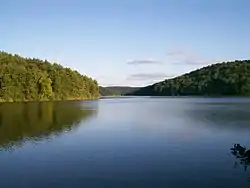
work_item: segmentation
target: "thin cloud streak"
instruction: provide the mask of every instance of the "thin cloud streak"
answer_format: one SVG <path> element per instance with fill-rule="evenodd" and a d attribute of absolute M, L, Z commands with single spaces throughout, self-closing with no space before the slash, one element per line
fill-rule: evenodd
<path fill-rule="evenodd" d="M 129 65 L 142 65 L 146 64 L 153 65 L 161 64 L 163 63 L 159 61 L 149 60 L 133 60 L 135 61 L 130 61 L 126 63 Z"/>
<path fill-rule="evenodd" d="M 186 54 L 184 53 L 186 52 L 179 50 L 175 50 L 177 51 L 173 51 L 167 52 L 167 56 L 178 56 Z"/>
<path fill-rule="evenodd" d="M 132 74 L 127 77 L 127 80 L 151 80 L 166 79 L 173 76 L 174 75 L 171 75 L 163 73 L 140 73 L 136 74 Z"/>
<path fill-rule="evenodd" d="M 210 63 L 207 61 L 195 61 L 191 60 L 187 60 L 183 62 L 183 64 L 190 65 L 206 65 Z"/>
<path fill-rule="evenodd" d="M 204 65 L 204 66 L 212 63 L 212 62 L 201 60 L 194 60 L 190 59 L 186 59 L 184 60 L 176 61 L 171 64 L 178 65 Z"/>
<path fill-rule="evenodd" d="M 178 50 L 174 50 L 176 51 L 171 51 L 167 53 L 167 56 L 171 57 L 174 60 L 171 60 L 172 63 L 170 64 L 179 65 L 206 65 L 211 64 L 212 61 L 207 60 L 203 59 L 200 55 L 196 53 L 191 53 L 186 51 Z"/>

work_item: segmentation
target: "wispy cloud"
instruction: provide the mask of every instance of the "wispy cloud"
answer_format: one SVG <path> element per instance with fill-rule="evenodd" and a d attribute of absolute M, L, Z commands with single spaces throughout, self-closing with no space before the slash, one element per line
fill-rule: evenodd
<path fill-rule="evenodd" d="M 175 51 L 171 51 L 167 52 L 167 56 L 179 56 L 185 54 L 185 52 L 181 50 L 173 50 Z"/>
<path fill-rule="evenodd" d="M 171 75 L 163 73 L 140 73 L 136 74 L 132 74 L 127 77 L 127 80 L 153 80 L 164 79 L 174 76 L 172 75 Z"/>
<path fill-rule="evenodd" d="M 194 65 L 205 65 L 209 64 L 209 61 L 195 60 L 185 59 L 187 60 L 180 62 L 176 62 L 179 64 Z"/>
<path fill-rule="evenodd" d="M 174 49 L 176 50 L 168 51 L 166 54 L 167 59 L 163 61 L 149 60 L 136 60 L 128 61 L 127 64 L 130 65 L 153 65 L 168 64 L 168 63 L 176 65 L 207 65 L 211 63 L 212 63 L 212 61 L 206 60 L 200 56 L 200 54 L 188 51 L 189 50 Z"/>
<path fill-rule="evenodd" d="M 134 60 L 132 61 L 128 61 L 127 64 L 130 65 L 140 65 L 149 64 L 150 65 L 161 64 L 163 63 L 159 61 L 149 60 Z"/>
<path fill-rule="evenodd" d="M 175 50 L 173 51 L 167 52 L 167 56 L 171 58 L 170 62 L 172 62 L 172 64 L 179 65 L 206 65 L 212 62 L 208 60 L 206 60 L 199 55 L 199 54 L 191 52 L 180 50 Z"/>

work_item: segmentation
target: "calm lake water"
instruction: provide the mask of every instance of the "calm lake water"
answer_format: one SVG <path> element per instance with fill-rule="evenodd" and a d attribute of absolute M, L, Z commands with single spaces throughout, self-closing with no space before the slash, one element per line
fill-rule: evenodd
<path fill-rule="evenodd" d="M 104 99 L 97 101 L 73 102 L 16 103 L 0 105 L 0 188 L 28 187 L 45 188 L 83 187 L 92 188 L 121 188 L 125 187 L 134 188 L 145 188 L 208 187 L 250 187 L 250 169 L 244 167 L 236 157 L 232 155 L 230 149 L 236 142 L 250 148 L 250 99 L 245 98 L 116 98 Z"/>

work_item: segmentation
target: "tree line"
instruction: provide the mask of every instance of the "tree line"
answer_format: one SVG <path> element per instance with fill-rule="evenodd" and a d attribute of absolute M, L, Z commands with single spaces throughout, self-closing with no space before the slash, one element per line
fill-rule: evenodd
<path fill-rule="evenodd" d="M 0 52 L 0 102 L 25 101 L 33 101 L 56 100 L 63 100 L 86 99 L 94 99 L 99 97 L 99 87 L 97 81 L 89 77 L 82 75 L 78 72 L 69 68 L 65 68 L 59 64 L 55 63 L 51 63 L 46 60 L 42 60 L 34 58 L 25 58 L 18 55 L 13 55 L 9 53 L 4 52 Z"/>
<path fill-rule="evenodd" d="M 101 87 L 101 85 L 99 89 L 100 91 L 100 95 L 103 96 L 123 96 L 127 94 L 135 91 L 139 89 L 139 87 L 135 87 L 123 86 L 117 86 Z"/>
<path fill-rule="evenodd" d="M 172 79 L 168 79 L 158 83 L 142 88 L 134 92 L 129 93 L 128 95 L 167 96 L 231 96 L 250 96 L 250 60 L 237 60 L 235 61 L 225 62 L 213 64 L 180 76 L 176 77 Z"/>

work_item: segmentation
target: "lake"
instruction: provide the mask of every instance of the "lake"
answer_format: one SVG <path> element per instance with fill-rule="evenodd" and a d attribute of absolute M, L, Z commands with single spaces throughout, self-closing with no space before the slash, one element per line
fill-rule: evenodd
<path fill-rule="evenodd" d="M 250 162 L 242 161 L 233 155 L 230 149 L 237 143 L 250 148 L 250 98 L 214 98 L 162 97 L 129 97 L 127 98 L 109 98 L 96 101 L 52 102 L 30 103 L 6 103 L 0 105 L 0 188 L 30 187 L 43 188 L 85 187 L 90 188 L 163 188 L 190 187 L 195 188 L 228 187 L 250 187 L 250 169 L 247 168 Z"/>

